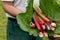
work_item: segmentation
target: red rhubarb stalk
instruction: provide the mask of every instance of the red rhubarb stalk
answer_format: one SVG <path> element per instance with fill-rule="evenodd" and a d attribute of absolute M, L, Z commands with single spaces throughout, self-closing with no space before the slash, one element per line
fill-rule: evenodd
<path fill-rule="evenodd" d="M 46 29 L 50 30 L 49 24 L 48 26 L 46 22 L 44 22 L 44 20 L 40 17 L 38 15 L 38 17 L 41 22 L 43 29 L 48 28 Z"/>
<path fill-rule="evenodd" d="M 42 12 L 40 8 L 34 4 L 33 7 L 34 9 L 40 17 L 43 17 L 41 18 L 47 22 L 51 22 L 50 21 L 47 17 L 46 18 L 44 14 L 42 14 Z"/>
<path fill-rule="evenodd" d="M 45 29 L 45 24 L 44 26 L 45 22 L 35 13 L 39 20 L 39 23 L 42 29 Z"/>
<path fill-rule="evenodd" d="M 42 30 L 39 23 L 38 22 L 38 18 L 34 15 L 33 14 L 33 18 L 36 26 L 38 30 L 42 32 Z"/>
<path fill-rule="evenodd" d="M 40 8 L 34 4 L 33 7 L 34 9 L 37 13 L 44 21 L 50 25 L 55 27 L 56 26 L 55 22 L 54 25 L 51 25 L 53 22 L 47 18 L 43 13 L 42 15 L 42 12 Z"/>

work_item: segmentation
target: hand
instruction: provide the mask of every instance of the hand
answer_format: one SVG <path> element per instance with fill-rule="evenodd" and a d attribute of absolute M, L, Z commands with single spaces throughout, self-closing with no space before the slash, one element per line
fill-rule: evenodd
<path fill-rule="evenodd" d="M 45 24 L 42 24 L 39 26 L 40 28 L 38 28 L 36 27 L 36 23 L 35 22 L 31 22 L 31 25 L 30 25 L 32 28 L 37 28 L 39 32 L 39 36 L 42 37 L 44 36 L 48 37 L 48 34 L 46 30 L 51 30 L 54 31 L 55 29 L 54 25 L 57 26 L 54 23 L 51 23 L 51 25 L 49 25 L 45 23 Z M 40 29 L 42 27 L 42 29 Z M 40 26 L 41 26 L 41 27 Z"/>

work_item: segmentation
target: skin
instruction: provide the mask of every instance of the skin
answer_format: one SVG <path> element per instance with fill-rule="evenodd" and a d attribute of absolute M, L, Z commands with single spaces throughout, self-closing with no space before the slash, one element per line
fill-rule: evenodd
<path fill-rule="evenodd" d="M 4 9 L 6 13 L 8 13 L 13 16 L 17 16 L 20 12 L 21 14 L 21 11 L 17 9 L 13 6 L 13 2 L 9 1 L 10 2 L 4 1 L 2 3 L 3 9 Z"/>

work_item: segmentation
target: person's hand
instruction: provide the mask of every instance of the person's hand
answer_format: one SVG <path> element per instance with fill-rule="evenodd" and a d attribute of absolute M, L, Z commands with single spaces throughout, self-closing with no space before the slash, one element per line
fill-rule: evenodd
<path fill-rule="evenodd" d="M 43 31 L 39 31 L 39 36 L 41 37 L 45 36 L 48 37 L 48 34 L 46 30 L 50 30 L 54 31 L 55 29 L 56 28 L 51 26 L 50 28 L 49 25 L 43 26 L 45 25 L 43 25 L 41 30 Z M 33 28 L 37 28 L 35 24 L 31 22 L 31 27 Z M 47 26 L 47 27 L 46 28 L 46 26 Z"/>
<path fill-rule="evenodd" d="M 39 32 L 39 36 L 41 37 L 46 36 L 48 36 L 47 30 L 51 30 L 54 31 L 56 26 L 55 22 L 51 22 L 50 24 L 50 22 L 46 22 L 40 17 L 35 14 L 37 13 L 34 13 L 32 21 L 30 25 L 32 28 L 36 28 Z"/>

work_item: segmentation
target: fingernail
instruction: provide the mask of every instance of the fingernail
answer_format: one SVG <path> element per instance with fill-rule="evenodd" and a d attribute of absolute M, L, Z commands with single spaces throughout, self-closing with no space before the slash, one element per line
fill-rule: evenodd
<path fill-rule="evenodd" d="M 55 30 L 55 28 L 53 27 L 51 27 L 51 30 Z"/>
<path fill-rule="evenodd" d="M 45 29 L 45 25 L 42 25 L 43 31 Z"/>
<path fill-rule="evenodd" d="M 41 31 L 39 34 L 39 37 L 43 37 L 43 33 Z"/>
<path fill-rule="evenodd" d="M 50 28 L 47 24 L 47 29 L 50 30 Z"/>
<path fill-rule="evenodd" d="M 53 23 L 52 21 L 51 26 L 56 27 L 56 23 Z"/>
<path fill-rule="evenodd" d="M 34 28 L 35 26 L 35 24 L 31 22 L 30 26 Z"/>
<path fill-rule="evenodd" d="M 46 27 L 49 31 L 50 30 L 50 26 L 47 24 L 46 23 Z"/>
<path fill-rule="evenodd" d="M 48 37 L 48 33 L 46 32 L 44 32 L 44 36 Z"/>

